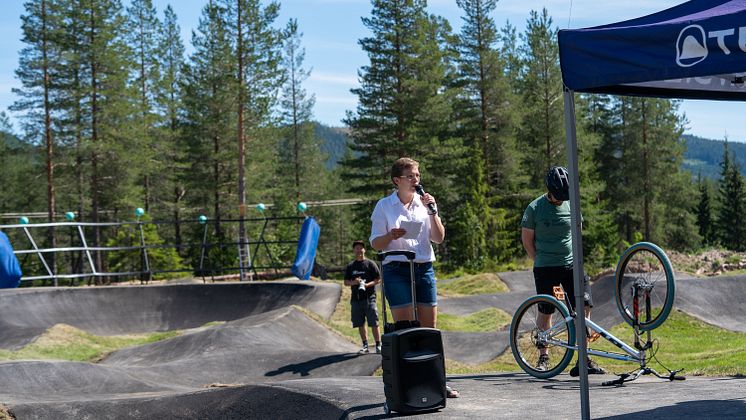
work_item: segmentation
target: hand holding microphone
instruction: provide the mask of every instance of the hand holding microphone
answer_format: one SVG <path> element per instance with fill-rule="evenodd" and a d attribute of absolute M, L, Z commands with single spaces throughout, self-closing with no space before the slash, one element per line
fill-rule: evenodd
<path fill-rule="evenodd" d="M 426 204 L 429 210 L 428 213 L 430 215 L 435 215 L 438 213 L 437 206 L 433 198 L 430 194 L 426 194 L 422 185 L 418 183 L 415 187 L 415 191 L 423 198 L 423 203 Z"/>

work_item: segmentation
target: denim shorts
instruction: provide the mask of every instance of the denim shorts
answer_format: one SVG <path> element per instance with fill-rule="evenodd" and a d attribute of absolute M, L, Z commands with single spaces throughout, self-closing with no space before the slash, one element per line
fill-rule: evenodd
<path fill-rule="evenodd" d="M 393 261 L 383 265 L 383 273 L 384 292 L 391 308 L 394 309 L 410 306 L 412 302 L 410 271 L 410 267 L 409 262 Z M 418 304 L 433 306 L 437 305 L 436 281 L 433 267 L 431 262 L 425 263 L 415 263 L 415 279 L 416 299 Z"/>

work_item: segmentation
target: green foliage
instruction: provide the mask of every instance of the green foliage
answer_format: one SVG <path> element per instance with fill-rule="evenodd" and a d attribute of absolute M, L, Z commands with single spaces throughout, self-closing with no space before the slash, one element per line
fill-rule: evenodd
<path fill-rule="evenodd" d="M 317 138 L 321 140 L 321 150 L 324 155 L 328 156 L 325 163 L 327 170 L 332 171 L 336 169 L 340 161 L 342 160 L 349 149 L 349 138 L 347 134 L 347 130 L 343 127 L 330 127 L 318 122 L 314 122 L 314 133 Z"/>
<path fill-rule="evenodd" d="M 711 184 L 706 178 L 702 178 L 701 174 L 699 174 L 697 180 L 699 195 L 699 200 L 696 209 L 695 208 L 699 234 L 702 238 L 703 245 L 708 246 L 716 243 L 716 231 L 713 216 L 713 211 L 711 203 Z"/>
<path fill-rule="evenodd" d="M 557 40 L 557 30 L 546 8 L 540 13 L 531 10 L 526 31 L 521 37 L 523 42 L 519 49 L 522 65 L 518 83 L 522 100 L 522 115 L 518 134 L 519 142 L 527 152 L 524 156 L 522 171 L 529 176 L 529 187 L 543 189 L 544 175 L 550 166 L 567 162 L 564 147 L 564 109 L 562 100 L 562 87 Z"/>
<path fill-rule="evenodd" d="M 727 141 L 707 139 L 689 134 L 685 134 L 681 136 L 687 146 L 684 155 L 683 168 L 688 170 L 693 174 L 700 174 L 705 178 L 715 181 L 719 180 L 721 175 L 721 169 L 720 164 L 722 160 L 724 148 Z M 734 159 L 745 176 L 744 171 L 746 171 L 746 144 L 739 142 L 728 142 L 728 149 L 732 151 L 734 155 Z"/>
<path fill-rule="evenodd" d="M 370 237 L 370 213 L 376 200 L 392 192 L 388 171 L 393 160 L 406 155 L 420 161 L 425 186 L 436 196 L 447 231 L 446 242 L 436 247 L 440 267 L 450 271 L 522 266 L 519 219 L 526 205 L 544 190 L 543 175 L 549 165 L 566 163 L 562 92 L 556 41 L 557 30 L 547 10 L 530 12 L 524 34 L 508 23 L 498 30 L 493 18 L 499 4 L 496 0 L 457 0 L 464 22 L 456 35 L 446 20 L 428 13 L 426 0 L 372 1 L 372 12 L 362 20 L 371 34 L 358 42 L 370 61 L 359 70 L 358 105 L 345 118 L 346 128 L 331 128 L 312 122 L 314 99 L 302 86 L 310 73 L 303 65 L 302 35 L 295 19 L 278 29 L 279 2 L 254 0 L 214 0 L 206 3 L 186 61 L 177 18 L 169 6 L 160 19 L 150 0 L 106 0 L 28 0 L 22 20 L 23 48 L 16 73 L 22 85 L 12 110 L 21 114 L 20 136 L 0 116 L 1 209 L 7 212 L 40 211 L 47 207 L 75 210 L 80 220 L 112 219 L 139 205 L 156 219 L 188 220 L 196 213 L 210 216 L 209 241 L 232 244 L 208 249 L 206 267 L 236 266 L 237 226 L 223 221 L 239 216 L 239 203 L 274 203 L 273 215 L 295 215 L 294 203 L 356 197 L 365 201 L 352 207 L 310 207 L 322 227 L 319 261 L 341 267 L 349 256 L 349 241 Z M 625 245 L 643 239 L 683 251 L 719 241 L 732 249 L 743 249 L 743 225 L 742 180 L 732 171 L 721 170 L 717 193 L 680 168 L 701 168 L 703 177 L 709 177 L 723 155 L 722 143 L 681 135 L 683 123 L 676 101 L 587 95 L 577 96 L 579 159 L 585 259 L 591 271 L 612 265 Z M 203 230 L 182 224 L 175 230 L 157 233 L 167 243 L 201 242 Z M 297 225 L 270 227 L 266 239 L 295 240 Z M 281 262 L 291 261 L 294 247 L 272 244 L 271 251 Z M 103 230 L 91 237 L 91 246 L 114 241 Z M 741 167 L 743 144 L 732 144 L 734 167 Z M 200 249 L 182 251 L 196 269 Z M 245 139 L 245 162 L 239 161 L 238 138 Z M 260 231 L 250 223 L 249 236 L 254 240 Z M 46 161 L 52 164 L 48 177 L 43 176 Z M 44 118 L 47 111 L 52 121 L 48 131 Z M 55 189 L 47 196 L 45 182 Z M 239 133 L 239 108 L 243 114 Z M 695 210 L 692 197 L 700 199 Z"/>
<path fill-rule="evenodd" d="M 40 153 L 35 147 L 22 141 L 14 135 L 8 117 L 4 112 L 0 112 L 0 168 L 0 185 L 4 186 L 0 190 L 0 212 L 8 212 L 31 211 L 44 208 L 44 181 L 35 175 L 43 171 Z"/>
<path fill-rule="evenodd" d="M 373 36 L 360 40 L 361 47 L 367 54 L 371 63 L 360 70 L 360 87 L 351 91 L 358 96 L 359 103 L 356 112 L 349 112 L 345 121 L 350 128 L 352 154 L 343 161 L 344 173 L 351 181 L 349 191 L 364 198 L 377 199 L 388 194 L 391 184 L 388 173 L 391 164 L 401 156 L 413 157 L 422 164 L 423 177 L 427 179 L 428 170 L 440 175 L 432 180 L 437 183 L 448 182 L 447 174 L 454 172 L 439 170 L 451 162 L 447 159 L 438 159 L 442 153 L 452 153 L 445 127 L 450 120 L 449 94 L 438 94 L 445 82 L 447 61 L 441 43 L 449 26 L 425 14 L 425 2 L 421 0 L 408 0 L 397 3 L 380 0 L 374 0 L 371 16 L 362 19 Z M 447 197 L 437 196 L 442 203 L 449 202 Z"/>
<path fill-rule="evenodd" d="M 746 217 L 746 201 L 744 201 L 744 195 L 746 188 L 743 175 L 741 175 L 739 168 L 728 148 L 728 144 L 726 141 L 721 167 L 721 180 L 718 193 L 719 208 L 717 218 L 718 236 L 722 245 L 729 249 L 740 251 L 746 250 L 746 229 L 744 225 Z"/>
<path fill-rule="evenodd" d="M 141 246 L 142 242 L 147 246 L 156 246 L 164 243 L 158 232 L 158 225 L 150 223 L 143 224 L 129 224 L 120 227 L 115 236 L 109 239 L 106 245 L 111 247 L 118 246 L 126 247 Z M 145 254 L 139 249 L 125 250 L 111 251 L 107 256 L 107 263 L 111 272 L 146 271 L 145 260 Z M 146 249 L 148 263 L 150 270 L 183 270 L 185 265 L 175 249 L 170 247 Z M 182 275 L 178 273 L 160 273 L 153 275 L 154 279 L 168 278 Z M 147 273 L 140 275 L 140 279 L 146 279 L 148 274 Z M 143 222 L 150 221 L 147 215 L 143 217 Z"/>
<path fill-rule="evenodd" d="M 509 194 L 516 186 L 515 178 L 508 175 L 516 172 L 515 168 L 517 151 L 514 144 L 515 106 L 517 98 L 510 90 L 509 83 L 503 70 L 506 66 L 505 59 L 497 48 L 498 34 L 490 13 L 496 8 L 496 0 L 461 0 L 456 3 L 464 12 L 465 24 L 458 38 L 458 73 L 456 81 L 458 97 L 455 103 L 454 115 L 459 123 L 456 133 L 463 141 L 469 152 L 459 172 L 467 175 L 464 179 L 465 187 L 460 195 L 455 214 L 449 225 L 449 234 L 455 239 L 448 242 L 448 254 L 452 265 L 461 265 L 474 270 L 482 268 L 488 260 L 504 261 L 513 257 L 505 252 L 505 237 L 510 235 L 512 226 L 505 225 L 502 208 L 489 206 L 492 198 Z"/>
<path fill-rule="evenodd" d="M 329 191 L 331 180 L 324 176 L 330 172 L 325 170 L 324 163 L 327 157 L 322 154 L 319 140 L 311 120 L 315 97 L 308 94 L 302 85 L 311 73 L 303 68 L 305 50 L 301 45 L 302 33 L 299 32 L 297 21 L 291 19 L 285 30 L 285 39 L 282 63 L 285 71 L 285 77 L 280 104 L 282 124 L 279 134 L 280 138 L 277 144 L 277 178 L 273 190 L 274 196 L 283 195 L 282 200 L 289 201 L 293 206 L 300 202 L 323 199 Z"/>

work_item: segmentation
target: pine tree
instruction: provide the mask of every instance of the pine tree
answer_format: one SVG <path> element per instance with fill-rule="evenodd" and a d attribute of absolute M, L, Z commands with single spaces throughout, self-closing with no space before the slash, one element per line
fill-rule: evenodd
<path fill-rule="evenodd" d="M 271 112 L 275 104 L 277 91 L 281 84 L 282 73 L 279 65 L 281 57 L 282 33 L 271 26 L 279 14 L 279 3 L 272 1 L 262 8 L 261 0 L 221 0 L 225 6 L 228 32 L 235 47 L 235 72 L 237 84 L 237 115 L 238 175 L 238 185 L 239 231 L 238 238 L 241 243 L 247 242 L 244 220 L 246 208 L 247 162 L 246 163 L 247 143 L 256 162 L 258 157 L 255 152 L 261 150 L 262 142 L 258 141 L 271 117 Z"/>
<path fill-rule="evenodd" d="M 354 113 L 349 110 L 344 122 L 350 127 L 352 153 L 341 163 L 349 192 L 371 200 L 356 207 L 355 226 L 352 231 L 359 237 L 366 237 L 370 227 L 369 216 L 374 200 L 389 194 L 391 190 L 389 172 L 392 162 L 401 157 L 410 157 L 420 162 L 424 183 L 437 199 L 445 223 L 449 224 L 459 198 L 459 190 L 452 186 L 462 179 L 458 169 L 465 167 L 462 141 L 455 134 L 452 115 L 456 91 L 449 88 L 456 76 L 453 49 L 455 40 L 446 21 L 438 17 L 428 15 L 425 10 L 426 2 L 421 0 L 398 0 L 394 1 L 374 0 L 371 16 L 363 18 L 364 25 L 372 32 L 371 36 L 360 40 L 360 45 L 368 55 L 369 64 L 359 70 L 360 87 L 351 91 L 358 96 L 358 106 Z"/>
<path fill-rule="evenodd" d="M 562 93 L 562 85 L 557 42 L 557 29 L 545 8 L 539 13 L 532 11 L 527 22 L 526 32 L 521 36 L 522 44 L 519 49 L 523 64 L 519 83 L 523 106 L 522 118 L 518 134 L 519 140 L 526 151 L 523 168 L 525 173 L 529 174 L 529 187 L 543 189 L 543 180 L 547 169 L 553 165 L 562 164 L 566 161 L 564 146 L 564 123 Z"/>
<path fill-rule="evenodd" d="M 87 78 L 84 83 L 90 118 L 90 175 L 91 217 L 93 222 L 99 222 L 102 209 L 132 208 L 137 193 L 134 183 L 136 172 L 138 151 L 130 133 L 125 130 L 134 111 L 131 106 L 133 94 L 127 88 L 127 79 L 132 68 L 131 53 L 124 40 L 125 22 L 121 4 L 118 0 L 97 0 L 82 4 L 81 15 L 86 23 L 81 39 L 86 40 L 81 50 Z M 94 247 L 102 243 L 100 228 L 95 228 L 92 243 Z M 101 252 L 96 252 L 96 267 L 102 267 Z"/>
<path fill-rule="evenodd" d="M 601 175 L 607 186 L 604 196 L 613 202 L 613 210 L 623 238 L 628 242 L 634 242 L 638 238 L 682 249 L 696 247 L 700 235 L 685 234 L 686 229 L 697 232 L 688 197 L 694 194 L 691 176 L 680 169 L 683 158 L 684 144 L 681 138 L 683 119 L 678 113 L 678 103 L 670 100 L 626 97 L 619 97 L 610 102 L 607 114 L 610 124 L 602 129 L 602 144 L 596 156 L 602 168 Z M 668 219 L 676 219 L 676 227 Z"/>
<path fill-rule="evenodd" d="M 746 189 L 743 178 L 734 157 L 728 147 L 728 143 L 726 138 L 723 158 L 721 165 L 721 177 L 718 194 L 719 202 L 717 220 L 718 236 L 722 245 L 731 250 L 742 251 L 746 248 L 746 241 L 744 237 L 746 233 L 746 220 L 744 196 Z"/>
<path fill-rule="evenodd" d="M 54 169 L 57 164 L 55 154 L 56 134 L 53 129 L 53 115 L 58 107 L 54 100 L 56 79 L 62 52 L 59 43 L 59 38 L 63 27 L 59 1 L 49 0 L 35 0 L 25 2 L 26 14 L 21 17 L 22 23 L 23 41 L 26 45 L 20 53 L 19 64 L 16 74 L 24 87 L 13 91 L 22 98 L 12 106 L 12 110 L 25 112 L 24 125 L 30 141 L 44 143 L 46 160 L 47 206 L 47 221 L 53 223 L 56 212 L 56 182 Z M 56 248 L 55 228 L 50 226 L 47 236 L 48 247 Z M 52 271 L 56 272 L 55 254 L 51 254 L 49 258 Z"/>
<path fill-rule="evenodd" d="M 703 245 L 713 245 L 716 239 L 715 234 L 710 196 L 710 182 L 699 173 L 697 178 L 697 182 L 699 194 L 699 200 L 696 209 L 698 231 L 703 241 Z"/>
<path fill-rule="evenodd" d="M 63 9 L 65 31 L 60 40 L 61 48 L 65 50 L 60 62 L 61 70 L 58 75 L 57 84 L 60 94 L 60 111 L 58 123 L 60 130 L 58 138 L 67 151 L 63 156 L 62 176 L 66 176 L 69 181 L 61 186 L 60 191 L 61 198 L 68 208 L 75 209 L 79 220 L 86 220 L 90 194 L 90 185 L 85 179 L 90 176 L 88 156 L 90 155 L 90 130 L 91 126 L 90 109 L 88 105 L 88 80 L 90 72 L 86 65 L 86 57 L 84 53 L 88 44 L 86 29 L 89 19 L 85 7 L 85 0 L 73 0 L 65 3 Z"/>
<path fill-rule="evenodd" d="M 461 98 L 456 108 L 462 130 L 458 131 L 470 148 L 467 164 L 463 171 L 469 175 L 465 179 L 465 193 L 461 198 L 461 207 L 457 211 L 461 219 L 452 224 L 452 236 L 455 240 L 452 255 L 455 261 L 477 268 L 486 256 L 503 262 L 513 257 L 509 243 L 510 233 L 499 228 L 494 213 L 487 205 L 490 197 L 508 195 L 514 186 L 514 160 L 517 153 L 514 146 L 512 135 L 514 128 L 510 109 L 516 103 L 505 77 L 506 63 L 501 59 L 497 44 L 499 37 L 493 20 L 489 17 L 496 6 L 496 0 L 458 0 L 457 4 L 464 12 L 464 25 L 459 40 L 459 85 L 462 89 Z M 491 233 L 487 241 L 487 231 Z"/>
<path fill-rule="evenodd" d="M 39 149 L 19 139 L 14 133 L 9 118 L 5 112 L 0 112 L 0 168 L 0 183 L 3 187 L 0 191 L 0 213 L 26 211 L 33 211 L 44 206 L 44 197 L 45 185 L 44 180 L 36 175 L 43 172 L 44 161 L 40 158 Z"/>
<path fill-rule="evenodd" d="M 282 139 L 278 144 L 279 163 L 277 167 L 279 178 L 284 180 L 285 187 L 283 193 L 292 196 L 296 204 L 302 201 L 322 199 L 326 182 L 324 178 L 327 171 L 324 166 L 325 157 L 321 154 L 319 141 L 316 137 L 311 119 L 315 98 L 307 93 L 302 84 L 309 77 L 310 71 L 305 70 L 303 66 L 305 50 L 301 45 L 302 34 L 298 30 L 297 20 L 289 20 L 285 30 L 285 42 L 283 60 L 285 79 L 280 104 L 282 123 L 281 133 Z"/>
<path fill-rule="evenodd" d="M 581 199 L 581 208 L 583 219 L 583 246 L 584 260 L 591 271 L 595 269 L 602 270 L 616 263 L 619 255 L 620 236 L 610 207 L 613 200 L 609 200 L 604 197 L 606 185 L 602 175 L 603 168 L 598 165 L 596 159 L 600 149 L 604 130 L 605 120 L 600 118 L 598 104 L 605 102 L 605 98 L 594 95 L 585 96 L 577 95 L 578 99 L 576 103 L 577 119 L 577 128 L 579 175 Z"/>
<path fill-rule="evenodd" d="M 164 12 L 163 30 L 158 39 L 158 50 L 161 56 L 160 69 L 161 77 L 155 91 L 155 102 L 161 122 L 156 134 L 162 139 L 158 144 L 162 147 L 160 159 L 163 165 L 171 169 L 161 174 L 163 201 L 171 194 L 170 211 L 175 223 L 174 240 L 178 247 L 182 242 L 181 223 L 180 225 L 182 201 L 186 193 L 183 180 L 186 166 L 185 157 L 185 147 L 181 133 L 184 112 L 183 99 L 183 90 L 179 83 L 183 76 L 184 56 L 185 50 L 180 35 L 180 30 L 175 13 L 169 4 Z"/>
<path fill-rule="evenodd" d="M 133 0 L 127 10 L 126 39 L 134 55 L 136 64 L 133 70 L 133 87 L 137 92 L 137 103 L 138 117 L 133 122 L 134 135 L 137 141 L 137 149 L 141 152 L 139 166 L 144 194 L 142 200 L 145 211 L 150 213 L 152 202 L 165 195 L 163 190 L 150 185 L 161 177 L 155 175 L 163 172 L 164 166 L 168 162 L 163 154 L 160 137 L 156 135 L 155 127 L 159 124 L 159 116 L 156 112 L 156 98 L 160 75 L 161 52 L 158 40 L 163 32 L 163 28 L 151 0 Z"/>
<path fill-rule="evenodd" d="M 224 242 L 225 236 L 221 222 L 226 217 L 231 199 L 235 197 L 236 171 L 236 147 L 232 147 L 235 131 L 235 104 L 236 77 L 233 71 L 232 52 L 225 15 L 227 11 L 212 0 L 204 7 L 197 31 L 193 35 L 194 52 L 189 59 L 189 64 L 185 68 L 182 83 L 185 113 L 182 133 L 187 149 L 187 161 L 191 163 L 185 175 L 186 199 L 189 205 L 214 220 L 214 236 L 217 241 Z"/>
<path fill-rule="evenodd" d="M 352 159 L 343 162 L 346 172 L 353 182 L 351 191 L 370 198 L 386 195 L 391 185 L 387 172 L 393 161 L 404 156 L 416 158 L 427 168 L 426 155 L 434 148 L 433 140 L 429 134 L 443 124 L 438 92 L 442 87 L 445 72 L 441 60 L 442 54 L 432 31 L 433 21 L 425 14 L 425 0 L 400 0 L 392 1 L 374 0 L 371 17 L 362 18 L 364 25 L 372 32 L 372 36 L 359 40 L 360 45 L 368 55 L 370 63 L 359 70 L 360 87 L 351 90 L 358 96 L 359 103 L 356 112 L 349 112 L 344 122 L 351 128 L 352 148 L 356 153 Z M 427 124 L 439 117 L 441 122 L 427 128 Z"/>

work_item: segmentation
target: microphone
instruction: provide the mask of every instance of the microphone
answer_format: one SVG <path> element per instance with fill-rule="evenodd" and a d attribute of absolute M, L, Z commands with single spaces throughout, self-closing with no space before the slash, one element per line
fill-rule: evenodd
<path fill-rule="evenodd" d="M 421 196 L 424 196 L 425 192 L 423 187 L 421 184 L 417 184 L 415 187 L 416 192 Z M 427 204 L 428 207 L 430 211 L 429 213 L 432 214 L 437 214 L 437 210 L 434 203 L 433 204 L 432 202 Z"/>

